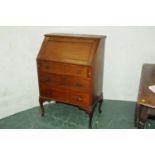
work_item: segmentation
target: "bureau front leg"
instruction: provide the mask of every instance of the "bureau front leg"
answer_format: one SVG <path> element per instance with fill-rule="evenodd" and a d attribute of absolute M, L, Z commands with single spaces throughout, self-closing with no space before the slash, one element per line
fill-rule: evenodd
<path fill-rule="evenodd" d="M 41 111 L 41 116 L 44 116 L 44 108 L 43 104 L 44 100 L 41 98 L 39 98 L 39 102 Z"/>
<path fill-rule="evenodd" d="M 99 101 L 99 107 L 98 110 L 100 114 L 102 111 L 103 98 L 103 92 L 99 98 L 98 103 Z"/>
<path fill-rule="evenodd" d="M 91 112 L 88 113 L 89 117 L 89 129 L 92 129 L 92 122 L 93 116 L 96 106 L 96 104 L 95 104 Z"/>
<path fill-rule="evenodd" d="M 89 129 L 92 129 L 92 121 L 93 113 L 92 112 L 88 114 L 89 116 Z"/>

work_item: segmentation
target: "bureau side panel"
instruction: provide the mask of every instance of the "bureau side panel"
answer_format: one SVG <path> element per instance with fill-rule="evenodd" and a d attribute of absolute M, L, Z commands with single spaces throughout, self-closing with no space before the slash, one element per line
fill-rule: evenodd
<path fill-rule="evenodd" d="M 100 39 L 98 45 L 94 58 L 93 69 L 93 102 L 95 103 L 98 98 L 102 95 L 103 91 L 103 80 L 104 64 L 104 51 L 105 43 L 105 39 L 103 38 L 104 39 Z"/>

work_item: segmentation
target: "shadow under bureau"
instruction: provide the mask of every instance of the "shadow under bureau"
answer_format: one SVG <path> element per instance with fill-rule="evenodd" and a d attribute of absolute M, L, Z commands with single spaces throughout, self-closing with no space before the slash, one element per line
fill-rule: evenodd
<path fill-rule="evenodd" d="M 98 102 L 99 104 L 99 112 L 101 112 L 101 107 L 103 100 L 103 93 L 102 89 L 103 81 L 103 72 L 104 54 L 104 50 L 105 40 L 106 36 L 94 35 L 84 35 L 62 34 L 46 34 L 42 44 L 41 48 L 37 57 L 37 65 L 39 86 L 39 90 L 40 94 L 39 99 L 40 106 L 41 108 L 42 116 L 44 115 L 44 111 L 43 102 L 46 101 L 55 100 L 55 101 L 72 105 L 76 106 L 88 113 L 89 117 L 89 128 L 92 128 L 92 121 L 93 113 Z"/>

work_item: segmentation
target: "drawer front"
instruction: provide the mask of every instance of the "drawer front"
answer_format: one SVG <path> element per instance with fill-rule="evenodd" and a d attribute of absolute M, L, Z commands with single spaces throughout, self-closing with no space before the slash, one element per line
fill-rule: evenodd
<path fill-rule="evenodd" d="M 87 79 L 89 80 L 84 80 L 80 78 L 76 77 L 67 76 L 63 75 L 50 74 L 44 73 L 40 73 L 39 77 L 40 77 L 39 79 L 40 85 L 46 85 L 52 87 L 58 87 L 64 89 L 62 88 L 66 89 L 65 88 L 72 90 L 86 92 L 90 91 L 91 85 L 91 80 Z"/>
<path fill-rule="evenodd" d="M 92 109 L 92 101 L 89 93 L 81 93 L 73 91 L 70 91 L 66 89 L 63 90 L 59 89 L 61 90 L 54 88 L 54 89 L 50 87 L 42 86 L 40 86 L 40 96 L 52 99 L 54 100 L 68 103 L 72 105 L 78 106 L 88 111 L 91 111 Z"/>
<path fill-rule="evenodd" d="M 54 100 L 66 102 L 70 102 L 69 101 L 68 91 L 63 91 L 56 89 L 49 88 L 45 86 L 41 86 L 40 89 L 40 96 L 41 96 L 53 99 Z"/>
<path fill-rule="evenodd" d="M 57 62 L 39 61 L 38 63 L 38 67 L 39 71 L 48 73 L 52 73 L 62 75 L 69 75 L 81 77 L 90 77 L 91 75 L 92 74 L 88 71 L 88 67 L 84 66 L 70 64 L 58 63 Z"/>

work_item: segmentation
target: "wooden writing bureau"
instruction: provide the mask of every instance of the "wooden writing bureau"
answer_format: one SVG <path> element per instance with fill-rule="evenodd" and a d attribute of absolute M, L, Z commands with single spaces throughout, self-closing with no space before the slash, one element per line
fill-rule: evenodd
<path fill-rule="evenodd" d="M 101 112 L 101 106 L 103 99 L 102 87 L 103 83 L 103 64 L 104 52 L 105 36 L 91 35 L 81 35 L 59 34 L 46 34 L 39 53 L 37 57 L 37 62 L 38 76 L 40 95 L 39 99 L 42 115 L 43 117 L 44 113 L 43 102 L 53 100 L 60 102 L 67 103 L 76 106 L 83 110 L 89 114 L 89 128 L 92 128 L 92 121 L 93 113 L 97 103 L 99 102 L 99 112 Z"/>

